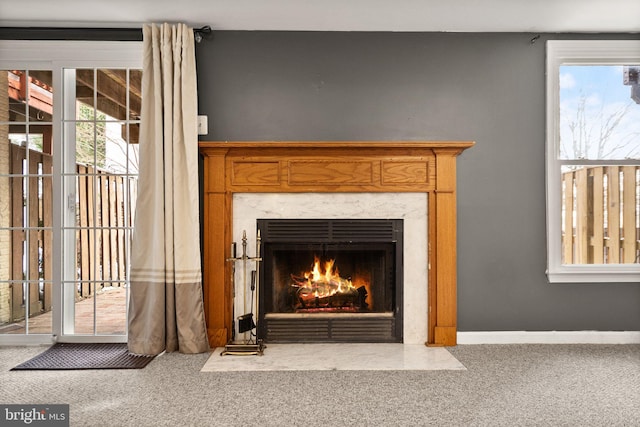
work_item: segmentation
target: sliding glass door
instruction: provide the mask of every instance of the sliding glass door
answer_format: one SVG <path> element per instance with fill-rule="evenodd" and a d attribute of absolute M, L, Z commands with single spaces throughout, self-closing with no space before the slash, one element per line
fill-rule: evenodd
<path fill-rule="evenodd" d="M 0 89 L 4 94 L 0 108 L 0 334 L 53 334 L 51 316 L 39 316 L 52 310 L 53 274 L 53 243 L 52 238 L 53 188 L 52 184 L 53 170 L 52 143 L 53 95 L 51 70 L 35 69 L 16 69 L 0 71 Z"/>
<path fill-rule="evenodd" d="M 0 42 L 0 70 L 0 89 L 5 95 L 0 107 L 0 343 L 67 341 L 113 342 L 126 340 L 127 324 L 129 246 L 135 209 L 138 165 L 138 136 L 141 96 L 141 47 L 139 43 L 41 42 L 32 51 L 21 49 L 23 42 Z M 42 51 L 43 45 L 50 45 L 52 50 Z M 42 61 L 47 51 L 51 59 Z"/>

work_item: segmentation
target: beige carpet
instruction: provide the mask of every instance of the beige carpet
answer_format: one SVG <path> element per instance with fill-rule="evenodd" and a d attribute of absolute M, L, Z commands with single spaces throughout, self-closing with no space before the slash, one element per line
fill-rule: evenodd
<path fill-rule="evenodd" d="M 13 366 L 41 352 L 43 347 L 0 347 L 0 401 L 4 404 L 44 403 L 69 405 L 71 426 L 130 427 L 189 426 L 334 427 L 359 426 L 394 427 L 453 426 L 530 427 L 548 426 L 623 427 L 636 426 L 640 417 L 640 345 L 461 345 L 445 349 L 465 366 L 467 370 L 413 371 L 329 371 L 201 372 L 202 367 L 212 357 L 210 353 L 191 355 L 167 353 L 155 358 L 145 369 L 65 371 L 10 371 Z M 262 357 L 269 357 L 271 345 Z"/>

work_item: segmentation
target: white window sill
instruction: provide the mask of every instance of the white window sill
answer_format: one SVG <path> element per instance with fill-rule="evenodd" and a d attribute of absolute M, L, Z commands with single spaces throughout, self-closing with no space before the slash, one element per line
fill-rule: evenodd
<path fill-rule="evenodd" d="M 640 265 L 636 264 L 615 266 L 607 265 L 608 266 L 599 265 L 564 266 L 555 270 L 547 271 L 547 275 L 549 283 L 635 283 L 640 284 Z"/>

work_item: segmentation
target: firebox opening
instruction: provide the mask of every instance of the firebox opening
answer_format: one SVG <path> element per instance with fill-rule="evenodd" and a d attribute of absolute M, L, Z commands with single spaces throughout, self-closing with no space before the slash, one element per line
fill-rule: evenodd
<path fill-rule="evenodd" d="M 267 312 L 284 313 L 348 313 L 392 312 L 394 307 L 393 277 L 394 272 L 392 255 L 393 251 L 392 244 L 382 244 L 371 246 L 346 244 L 341 247 L 336 245 L 293 245 L 294 248 L 282 249 L 277 245 L 271 249 L 266 257 L 270 260 L 273 282 L 270 295 L 265 295 Z"/>
<path fill-rule="evenodd" d="M 258 226 L 261 231 L 263 248 L 260 275 L 261 279 L 259 336 L 268 342 L 327 342 L 340 341 L 363 342 L 397 342 L 402 340 L 402 285 L 402 220 L 278 220 L 258 220 Z"/>

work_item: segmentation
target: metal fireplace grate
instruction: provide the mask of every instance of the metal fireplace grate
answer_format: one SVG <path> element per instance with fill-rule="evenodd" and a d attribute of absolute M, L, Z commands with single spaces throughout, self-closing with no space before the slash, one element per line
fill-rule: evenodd
<path fill-rule="evenodd" d="M 267 222 L 261 229 L 261 235 L 263 240 L 271 242 L 288 242 L 292 243 L 301 242 L 314 242 L 318 243 L 331 242 L 348 242 L 352 241 L 363 242 L 389 242 L 396 241 L 397 231 L 395 221 L 383 220 L 330 220 L 324 219 L 316 220 L 311 219 L 307 220 L 279 220 L 275 219 Z"/>
<path fill-rule="evenodd" d="M 316 319 L 284 319 L 265 319 L 269 342 L 394 342 L 398 342 L 395 331 L 395 320 L 391 317 L 373 319 L 369 317 L 360 319 L 342 319 L 336 318 Z"/>

